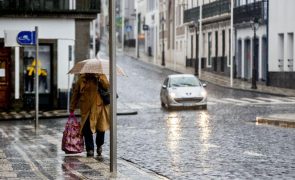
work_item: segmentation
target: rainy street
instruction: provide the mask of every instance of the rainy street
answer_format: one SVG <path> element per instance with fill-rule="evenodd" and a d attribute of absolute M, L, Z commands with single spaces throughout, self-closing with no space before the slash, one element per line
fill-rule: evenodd
<path fill-rule="evenodd" d="M 125 71 L 128 77 L 118 77 L 118 112 L 123 108 L 138 112 L 138 115 L 118 116 L 118 159 L 123 162 L 127 162 L 142 169 L 170 179 L 278 179 L 282 177 L 289 179 L 295 179 L 295 131 L 291 128 L 283 128 L 275 126 L 259 125 L 255 123 L 255 117 L 275 113 L 290 113 L 295 111 L 295 98 L 271 95 L 231 89 L 222 87 L 207 82 L 208 102 L 208 109 L 187 109 L 167 110 L 161 107 L 159 94 L 163 82 L 166 76 L 175 72 L 142 62 L 123 55 L 118 55 L 118 63 Z M 40 121 L 40 130 L 35 136 L 33 127 L 34 123 L 28 120 L 20 121 L 6 121 L 0 122 L 0 155 L 1 173 L 10 173 L 11 177 L 25 177 L 31 179 L 70 179 L 74 177 L 80 177 L 79 174 L 97 176 L 97 164 L 108 159 L 85 158 L 85 154 L 71 156 L 67 156 L 60 150 L 62 133 L 67 118 L 61 119 L 45 119 Z M 106 135 L 106 142 L 103 148 L 103 156 L 109 155 L 109 131 Z M 71 170 L 73 165 L 80 166 L 80 171 Z"/>

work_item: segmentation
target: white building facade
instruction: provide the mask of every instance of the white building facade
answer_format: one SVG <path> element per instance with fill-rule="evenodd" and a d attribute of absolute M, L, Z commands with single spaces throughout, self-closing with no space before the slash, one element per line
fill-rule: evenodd
<path fill-rule="evenodd" d="M 198 71 L 206 71 L 216 73 L 221 75 L 230 76 L 230 59 L 231 53 L 230 42 L 230 36 L 231 32 L 230 25 L 230 0 L 197 0 L 195 1 L 188 1 L 188 8 L 184 14 L 184 22 L 188 27 L 186 31 L 186 53 L 186 66 L 192 66 L 195 70 L 195 74 L 198 75 L 201 73 Z"/>
<path fill-rule="evenodd" d="M 267 1 L 263 0 L 251 0 L 247 1 L 243 0 L 235 0 L 234 13 L 235 39 L 236 40 L 235 63 L 236 77 L 246 80 L 251 80 L 254 74 L 256 78 L 260 83 L 266 83 L 267 77 L 267 40 Z M 254 34 L 255 33 L 256 38 L 254 41 Z"/>
<path fill-rule="evenodd" d="M 294 21 L 295 13 L 294 9 L 295 5 L 295 0 L 287 0 L 281 1 L 273 0 L 269 0 L 269 62 L 269 81 L 270 85 L 275 86 L 295 89 L 295 83 L 294 85 L 295 76 L 294 65 L 295 67 L 294 58 L 295 47 L 294 44 L 295 23 Z"/>
<path fill-rule="evenodd" d="M 85 4 L 78 0 L 74 1 L 64 0 L 59 3 L 49 0 L 45 2 L 36 0 L 34 4 L 26 4 L 25 1 L 18 0 L 14 1 L 5 0 L 0 2 L 0 25 L 0 39 L 1 73 L 0 93 L 2 98 L 0 98 L 0 107 L 7 108 L 15 107 L 16 103 L 18 107 L 24 107 L 29 109 L 34 107 L 35 89 L 35 82 L 34 78 L 36 62 L 35 57 L 36 57 L 35 46 L 19 46 L 18 44 L 12 45 L 7 44 L 8 35 L 15 39 L 19 31 L 35 31 L 35 27 L 38 27 L 39 53 L 38 65 L 40 69 L 39 78 L 40 108 L 54 109 L 67 107 L 67 96 L 69 88 L 71 88 L 73 76 L 69 76 L 67 73 L 74 63 L 85 59 L 90 58 L 91 41 L 90 32 L 90 23 L 96 18 L 99 11 L 99 1 L 92 1 Z"/>

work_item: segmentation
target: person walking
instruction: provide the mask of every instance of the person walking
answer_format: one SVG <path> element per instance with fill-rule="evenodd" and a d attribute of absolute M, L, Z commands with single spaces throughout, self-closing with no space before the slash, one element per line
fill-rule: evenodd
<path fill-rule="evenodd" d="M 98 88 L 100 87 L 99 84 L 105 89 L 109 89 L 110 84 L 105 74 L 85 73 L 87 74 L 81 74 L 78 79 L 74 87 L 70 105 L 70 113 L 73 114 L 78 103 L 80 104 L 81 122 L 81 133 L 83 134 L 87 153 L 87 157 L 94 156 L 94 147 L 93 134 L 97 133 L 96 134 L 97 155 L 101 157 L 102 150 L 102 146 L 104 142 L 105 131 L 109 129 L 109 105 L 105 105 L 99 93 Z"/>

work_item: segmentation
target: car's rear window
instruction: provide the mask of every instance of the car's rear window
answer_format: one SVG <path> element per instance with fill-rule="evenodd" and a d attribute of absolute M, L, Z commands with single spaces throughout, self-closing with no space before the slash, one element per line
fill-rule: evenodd
<path fill-rule="evenodd" d="M 169 86 L 172 87 L 189 87 L 200 86 L 200 84 L 199 80 L 194 77 L 174 77 L 170 79 Z"/>

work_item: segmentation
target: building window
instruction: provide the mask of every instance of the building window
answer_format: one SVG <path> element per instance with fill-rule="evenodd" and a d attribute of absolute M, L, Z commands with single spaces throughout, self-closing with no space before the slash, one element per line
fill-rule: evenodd
<path fill-rule="evenodd" d="M 218 31 L 216 31 L 215 34 L 215 57 L 218 57 L 218 42 L 219 44 L 218 39 Z"/>
<path fill-rule="evenodd" d="M 225 54 L 225 30 L 222 30 L 222 55 L 224 58 Z"/>
<path fill-rule="evenodd" d="M 33 93 L 34 93 L 35 89 L 35 72 L 36 64 L 39 66 L 38 74 L 39 76 L 39 92 L 42 93 L 50 93 L 50 89 L 51 85 L 50 83 L 51 67 L 51 57 L 50 46 L 46 45 L 40 45 L 39 48 L 39 59 L 37 63 L 36 62 L 35 57 L 35 47 L 24 47 L 24 86 L 25 92 L 26 94 Z"/>
<path fill-rule="evenodd" d="M 212 34 L 210 31 L 208 34 L 208 66 L 211 66 L 211 62 L 212 48 Z"/>
<path fill-rule="evenodd" d="M 288 44 L 287 54 L 288 58 L 287 56 L 287 63 L 288 71 L 292 71 L 295 69 L 293 68 L 294 62 L 293 64 L 294 60 L 294 34 L 292 33 L 288 33 L 287 46 Z"/>
<path fill-rule="evenodd" d="M 147 1 L 148 5 L 148 9 L 149 11 L 153 11 L 155 8 L 155 0 L 151 0 Z"/>
<path fill-rule="evenodd" d="M 278 66 L 280 71 L 283 71 L 284 69 L 284 34 L 282 33 L 278 35 L 278 57 L 279 55 L 278 60 Z"/>
<path fill-rule="evenodd" d="M 178 6 L 177 7 L 177 13 L 176 11 L 177 15 L 176 13 L 177 17 L 176 15 L 177 21 L 176 23 L 178 23 L 175 25 L 179 26 L 181 23 L 181 5 L 180 5 Z"/>
<path fill-rule="evenodd" d="M 182 49 L 182 41 L 180 41 L 180 52 Z"/>

